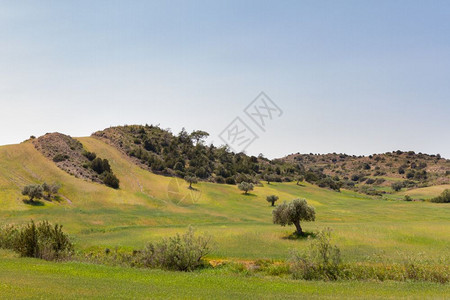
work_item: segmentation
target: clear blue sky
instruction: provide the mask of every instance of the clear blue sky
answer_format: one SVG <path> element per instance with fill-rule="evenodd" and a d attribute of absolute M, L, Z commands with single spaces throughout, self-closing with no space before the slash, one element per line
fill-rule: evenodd
<path fill-rule="evenodd" d="M 31 136 L 57 131 L 76 136 L 85 136 L 111 125 L 154 123 L 177 132 L 184 126 L 189 130 L 204 129 L 211 134 L 210 140 L 220 145 L 219 134 L 237 115 L 245 119 L 244 108 L 262 91 L 266 92 L 285 113 L 269 124 L 265 133 L 256 131 L 260 137 L 246 151 L 251 154 L 263 153 L 269 157 L 278 157 L 295 152 L 369 154 L 400 149 L 440 154 L 450 159 L 450 1 L 114 1 L 0 1 L 0 144 L 18 143 Z"/>

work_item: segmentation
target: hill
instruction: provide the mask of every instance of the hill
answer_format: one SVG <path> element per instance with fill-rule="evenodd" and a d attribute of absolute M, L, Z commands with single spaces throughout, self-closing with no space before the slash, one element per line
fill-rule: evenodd
<path fill-rule="evenodd" d="M 249 196 L 244 195 L 233 185 L 218 184 L 205 181 L 196 185 L 196 190 L 189 190 L 183 179 L 155 174 L 136 165 L 132 159 L 114 147 L 95 137 L 77 138 L 84 149 L 108 160 L 121 185 L 118 190 L 68 174 L 39 152 L 30 140 L 19 145 L 0 146 L 0 216 L 3 223 L 22 223 L 31 219 L 46 219 L 64 224 L 65 228 L 79 241 L 78 246 L 84 249 L 121 246 L 128 247 L 140 247 L 147 241 L 182 230 L 189 224 L 193 224 L 215 236 L 218 244 L 214 257 L 229 258 L 258 258 L 262 257 L 284 259 L 292 246 L 305 244 L 304 240 L 296 244 L 283 238 L 293 229 L 272 225 L 271 208 L 265 200 L 266 195 L 277 194 L 282 201 L 305 197 L 316 209 L 318 217 L 317 222 L 306 225 L 306 230 L 316 230 L 325 226 L 331 226 L 349 259 L 358 260 L 382 250 L 395 256 L 395 249 L 441 253 L 449 242 L 444 232 L 448 232 L 448 205 L 427 203 L 409 203 L 402 201 L 382 201 L 347 190 L 339 192 L 317 187 L 306 182 L 299 185 L 294 182 L 276 182 L 259 184 Z M 60 202 L 41 201 L 37 206 L 26 205 L 22 200 L 21 189 L 27 183 L 57 182 L 62 185 Z M 362 226 L 364 230 L 354 231 Z"/>
<path fill-rule="evenodd" d="M 33 139 L 33 143 L 37 150 L 41 152 L 46 157 L 56 163 L 59 168 L 76 177 L 95 182 L 101 183 L 114 188 L 119 188 L 119 182 L 112 171 L 107 159 L 102 159 L 96 155 L 96 153 L 85 150 L 81 142 L 67 135 L 59 133 L 47 133 L 46 135 L 42 136 L 37 139 Z"/>
<path fill-rule="evenodd" d="M 300 165 L 303 169 L 312 170 L 317 169 L 325 174 L 334 178 L 336 177 L 343 181 L 345 187 L 356 190 L 360 192 L 368 193 L 376 191 L 383 192 L 389 191 L 389 187 L 394 183 L 398 182 L 402 183 L 404 188 L 416 188 L 439 185 L 445 185 L 450 183 L 450 160 L 443 158 L 439 155 L 431 155 L 410 151 L 406 152 L 398 151 L 394 151 L 381 154 L 375 154 L 367 156 L 353 156 L 345 154 L 302 154 L 298 153 L 289 155 L 281 159 L 282 161 Z"/>
<path fill-rule="evenodd" d="M 250 195 L 245 195 L 233 185 L 202 181 L 195 185 L 195 190 L 188 189 L 188 184 L 180 178 L 156 174 L 136 163 L 135 159 L 103 139 L 94 136 L 73 139 L 80 145 L 77 149 L 93 153 L 109 162 L 111 169 L 120 181 L 120 189 L 112 189 L 98 182 L 70 174 L 36 148 L 32 139 L 21 144 L 0 147 L 0 224 L 21 224 L 31 220 L 47 220 L 62 224 L 75 242 L 77 250 L 89 257 L 110 249 L 125 251 L 142 248 L 146 243 L 185 231 L 187 226 L 194 225 L 199 232 L 211 235 L 215 241 L 215 247 L 208 260 L 250 263 L 263 260 L 285 261 L 293 249 L 303 253 L 308 250 L 309 239 L 290 240 L 293 229 L 272 224 L 272 207 L 266 201 L 266 196 L 274 194 L 280 196 L 280 201 L 304 198 L 315 207 L 317 214 L 316 222 L 302 225 L 307 232 L 315 232 L 329 226 L 333 231 L 333 238 L 339 246 L 345 261 L 357 264 L 371 262 L 378 264 L 388 261 L 402 263 L 406 257 L 419 260 L 425 257 L 448 260 L 450 221 L 448 217 L 450 206 L 436 203 L 399 201 L 403 196 L 401 192 L 380 198 L 360 194 L 344 188 L 339 192 L 305 182 L 261 182 Z M 354 282 L 341 282 L 333 283 L 293 281 L 280 278 L 253 277 L 211 269 L 194 275 L 103 266 L 72 262 L 61 264 L 17 258 L 0 250 L 0 279 L 4 284 L 0 286 L 0 293 L 9 297 L 17 296 L 18 284 L 22 295 L 35 294 L 46 298 L 52 295 L 63 295 L 74 298 L 90 294 L 99 286 L 109 287 L 113 282 L 114 287 L 100 295 L 126 294 L 138 297 L 143 295 L 135 291 L 143 289 L 149 293 L 178 296 L 172 285 L 161 285 L 157 282 L 171 281 L 198 298 L 201 288 L 206 298 L 226 281 L 229 297 L 262 295 L 252 291 L 268 289 L 263 295 L 275 297 L 281 293 L 271 294 L 275 286 L 291 290 L 285 294 L 293 297 L 309 285 L 305 296 L 318 293 L 325 296 L 332 295 L 323 288 L 346 295 L 360 296 L 359 289 L 377 296 L 383 288 L 386 295 L 410 296 L 413 289 L 417 295 L 442 295 L 446 293 L 445 285 L 409 282 L 378 283 Z M 61 184 L 60 201 L 41 201 L 33 206 L 22 201 L 21 189 L 28 184 L 44 182 L 55 182 Z M 445 186 L 434 186 L 433 188 L 409 190 L 430 197 L 438 195 Z M 240 285 L 245 283 L 246 290 L 238 291 Z M 11 274 L 24 280 L 11 280 Z"/>

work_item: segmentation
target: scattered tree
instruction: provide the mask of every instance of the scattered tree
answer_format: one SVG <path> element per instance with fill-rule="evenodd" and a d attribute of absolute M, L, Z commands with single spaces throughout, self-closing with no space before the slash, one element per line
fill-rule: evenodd
<path fill-rule="evenodd" d="M 22 191 L 22 195 L 28 196 L 30 201 L 33 202 L 35 198 L 36 199 L 41 199 L 43 196 L 43 189 L 41 185 L 27 185 L 29 186 L 25 186 Z"/>
<path fill-rule="evenodd" d="M 275 195 L 269 195 L 271 196 L 267 196 L 266 199 L 267 202 L 271 203 L 271 206 L 274 206 L 275 202 L 279 199 L 279 197 Z"/>
<path fill-rule="evenodd" d="M 254 188 L 253 184 L 251 183 L 249 183 L 244 181 L 238 184 L 238 189 L 242 191 L 244 191 L 245 194 L 248 194 L 248 192 L 253 190 Z"/>
<path fill-rule="evenodd" d="M 296 184 L 299 185 L 301 181 L 302 182 L 303 182 L 305 178 L 303 177 L 305 176 L 301 175 L 296 178 L 297 182 Z"/>
<path fill-rule="evenodd" d="M 198 181 L 197 177 L 192 175 L 187 175 L 186 177 L 185 175 L 185 180 L 188 184 L 189 182 L 189 189 L 193 189 L 192 184 L 196 184 Z"/>
<path fill-rule="evenodd" d="M 264 173 L 263 178 L 267 183 L 268 184 L 270 184 L 270 182 L 274 181 L 274 177 L 270 174 L 265 174 Z"/>
<path fill-rule="evenodd" d="M 200 143 L 203 143 L 203 140 L 209 136 L 209 133 L 206 132 L 201 130 L 195 130 L 197 131 L 193 131 L 190 135 L 191 140 L 193 140 L 194 141 L 196 145 Z"/>
<path fill-rule="evenodd" d="M 46 183 L 45 182 L 42 186 L 43 192 L 47 193 L 47 199 L 51 199 L 53 195 L 57 194 L 59 190 L 61 187 L 59 184 L 55 183 L 50 185 Z"/>
<path fill-rule="evenodd" d="M 273 223 L 278 224 L 282 226 L 290 225 L 294 224 L 296 228 L 296 233 L 299 235 L 303 235 L 303 231 L 299 221 L 315 221 L 315 210 L 313 206 L 308 205 L 306 199 L 296 199 L 288 203 L 285 202 L 274 209 L 273 214 Z"/>

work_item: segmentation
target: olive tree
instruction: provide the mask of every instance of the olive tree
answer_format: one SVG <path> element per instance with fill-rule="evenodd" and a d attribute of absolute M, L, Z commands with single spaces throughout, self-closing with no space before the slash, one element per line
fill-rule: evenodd
<path fill-rule="evenodd" d="M 41 185 L 28 185 L 24 187 L 22 191 L 22 195 L 28 196 L 30 201 L 33 202 L 34 199 L 41 199 L 43 196 L 43 189 Z"/>
<path fill-rule="evenodd" d="M 271 206 L 274 206 L 275 202 L 279 199 L 279 197 L 275 195 L 269 195 L 271 196 L 267 196 L 266 199 L 267 202 L 271 203 Z"/>
<path fill-rule="evenodd" d="M 308 205 L 306 199 L 296 199 L 288 203 L 286 201 L 273 210 L 273 223 L 278 224 L 282 226 L 290 225 L 294 224 L 296 228 L 296 232 L 298 235 L 302 235 L 303 231 L 299 221 L 315 221 L 315 210 L 313 206 Z"/>
<path fill-rule="evenodd" d="M 252 183 L 244 182 L 242 182 L 238 184 L 238 189 L 242 191 L 244 191 L 245 194 L 249 194 L 247 193 L 255 188 L 254 187 Z"/>
<path fill-rule="evenodd" d="M 47 198 L 50 199 L 53 195 L 57 194 L 61 186 L 58 184 L 57 183 L 49 185 L 50 184 L 45 183 L 41 185 L 44 193 L 45 191 L 47 194 Z"/>
<path fill-rule="evenodd" d="M 192 186 L 192 184 L 194 184 L 198 182 L 198 181 L 196 176 L 187 175 L 186 177 L 185 175 L 185 180 L 188 184 L 189 182 L 189 189 L 193 189 Z"/>

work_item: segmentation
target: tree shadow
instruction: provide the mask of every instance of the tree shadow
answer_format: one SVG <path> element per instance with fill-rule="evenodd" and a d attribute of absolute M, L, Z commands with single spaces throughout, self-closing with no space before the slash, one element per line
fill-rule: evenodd
<path fill-rule="evenodd" d="M 63 200 L 62 199 L 59 195 L 54 195 L 56 196 L 52 196 L 54 197 L 48 201 L 52 202 L 53 200 L 59 203 Z"/>
<path fill-rule="evenodd" d="M 301 240 L 311 238 L 315 238 L 317 235 L 317 233 L 308 231 L 305 231 L 301 234 L 296 233 L 298 232 L 294 232 L 290 234 L 287 236 L 282 237 L 283 239 L 290 240 Z"/>
<path fill-rule="evenodd" d="M 21 201 L 25 204 L 33 206 L 42 206 L 46 205 L 42 202 L 38 200 L 39 201 L 34 201 L 34 200 L 32 201 L 28 199 L 24 199 Z"/>
<path fill-rule="evenodd" d="M 295 185 L 297 186 L 302 187 L 306 187 L 304 186 L 306 185 L 299 183 L 297 184 Z"/>
<path fill-rule="evenodd" d="M 245 194 L 247 193 L 240 193 L 243 195 L 247 197 L 257 197 L 257 195 L 255 194 L 249 193 Z"/>
<path fill-rule="evenodd" d="M 188 185 L 188 189 L 190 190 L 197 191 L 200 190 L 194 187 L 189 187 Z"/>

